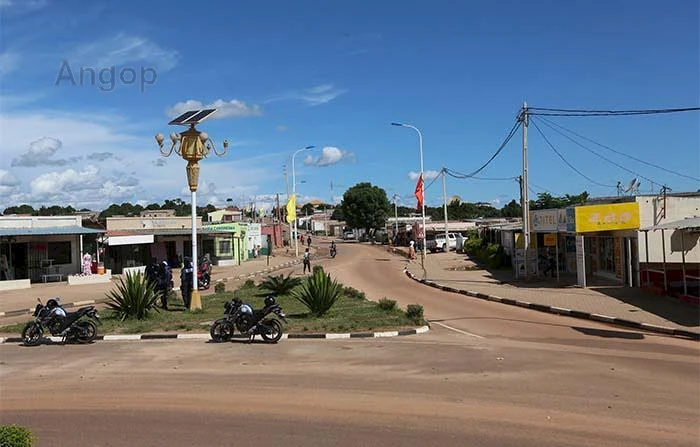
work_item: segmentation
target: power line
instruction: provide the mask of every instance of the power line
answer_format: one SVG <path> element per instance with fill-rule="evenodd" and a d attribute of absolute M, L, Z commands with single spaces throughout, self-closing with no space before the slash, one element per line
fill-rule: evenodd
<path fill-rule="evenodd" d="M 564 134 L 548 124 L 544 123 L 545 125 L 549 127 L 553 130 L 566 138 L 570 141 L 587 151 L 612 164 L 634 175 L 642 178 L 653 184 L 662 184 L 659 182 L 657 182 L 641 174 L 635 172 L 605 157 L 597 152 L 582 144 L 567 135 Z"/>
<path fill-rule="evenodd" d="M 573 170 L 581 176 L 588 180 L 590 182 L 599 186 L 611 188 L 616 188 L 616 185 L 609 185 L 597 182 L 584 174 L 567 161 L 563 156 L 554 146 L 547 138 L 536 123 L 535 120 L 531 120 L 536 129 L 548 145 L 563 162 Z"/>
<path fill-rule="evenodd" d="M 700 178 L 693 177 L 682 173 L 671 170 L 655 164 L 645 161 L 603 144 L 579 134 L 572 130 L 565 127 L 546 118 L 541 118 L 545 123 L 570 133 L 582 139 L 608 150 L 631 159 L 648 166 L 653 167 L 678 176 L 693 180 L 700 181 Z"/>
<path fill-rule="evenodd" d="M 443 168 L 432 180 L 424 189 L 425 192 L 441 175 L 444 175 L 444 169 L 446 168 Z"/>
<path fill-rule="evenodd" d="M 570 109 L 538 108 L 536 107 L 528 107 L 528 115 L 551 116 L 624 116 L 639 115 L 662 114 L 684 112 L 695 111 L 699 111 L 700 107 L 677 108 L 657 109 L 627 110 L 592 110 Z"/>
<path fill-rule="evenodd" d="M 469 178 L 473 177 L 487 167 L 500 153 L 505 147 L 515 134 L 522 123 L 520 121 L 516 121 L 516 122 L 500 146 L 496 151 L 489 159 L 486 163 L 484 163 L 481 167 L 474 171 L 469 174 L 463 174 L 459 173 L 459 177 L 455 178 Z"/>

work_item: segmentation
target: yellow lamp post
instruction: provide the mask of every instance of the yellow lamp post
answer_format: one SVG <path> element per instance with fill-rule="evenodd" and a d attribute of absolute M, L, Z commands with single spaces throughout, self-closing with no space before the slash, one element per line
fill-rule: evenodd
<path fill-rule="evenodd" d="M 155 137 L 162 156 L 167 157 L 171 155 L 173 151 L 187 161 L 186 171 L 189 188 L 191 192 L 192 240 L 192 260 L 194 268 L 193 281 L 193 287 L 190 305 L 190 310 L 202 309 L 201 299 L 197 285 L 197 273 L 199 265 L 197 255 L 197 229 L 196 196 L 199 174 L 199 161 L 209 156 L 212 151 L 218 156 L 222 156 L 226 154 L 228 147 L 228 140 L 223 140 L 223 150 L 219 153 L 206 132 L 201 132 L 194 127 L 217 111 L 214 109 L 187 111 L 167 124 L 172 125 L 181 125 L 188 126 L 188 130 L 178 133 L 174 132 L 170 134 L 171 146 L 167 151 L 162 148 L 165 138 L 160 132 Z"/>

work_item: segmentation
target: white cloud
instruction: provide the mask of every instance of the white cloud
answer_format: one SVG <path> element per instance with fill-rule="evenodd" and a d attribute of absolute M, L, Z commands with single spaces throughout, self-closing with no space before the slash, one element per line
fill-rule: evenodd
<path fill-rule="evenodd" d="M 267 102 L 271 102 L 283 100 L 300 100 L 305 102 L 311 106 L 316 106 L 327 103 L 333 100 L 347 91 L 337 88 L 332 84 L 323 84 L 317 86 L 302 90 L 291 91 L 268 99 Z"/>
<path fill-rule="evenodd" d="M 4 76 L 11 72 L 16 70 L 19 66 L 20 55 L 14 52 L 8 51 L 0 53 L 0 76 Z"/>
<path fill-rule="evenodd" d="M 20 180 L 15 177 L 11 172 L 4 170 L 0 169 L 0 196 L 8 197 L 19 193 L 21 184 Z"/>
<path fill-rule="evenodd" d="M 179 62 L 181 56 L 177 51 L 163 48 L 147 38 L 120 33 L 111 37 L 91 42 L 76 49 L 72 56 L 67 59 L 72 66 L 76 63 L 96 69 L 133 64 L 138 63 L 164 71 L 172 70 Z"/>
<path fill-rule="evenodd" d="M 430 180 L 434 179 L 440 175 L 440 171 L 429 170 L 428 171 L 424 171 L 424 182 Z M 420 172 L 409 171 L 408 175 L 409 179 L 413 181 L 417 181 L 420 175 Z"/>
<path fill-rule="evenodd" d="M 22 13 L 43 8 L 48 5 L 48 0 L 0 0 L 0 9 L 4 9 L 6 12 L 10 11 L 18 13 Z"/>
<path fill-rule="evenodd" d="M 259 105 L 249 105 L 242 101 L 235 99 L 227 101 L 222 99 L 218 99 L 210 103 L 205 105 L 200 101 L 190 99 L 190 100 L 179 102 L 167 109 L 166 114 L 172 118 L 178 116 L 187 111 L 191 110 L 211 108 L 216 108 L 217 112 L 211 115 L 210 119 L 220 119 L 232 117 L 239 117 L 258 116 L 262 115 L 262 111 Z"/>
<path fill-rule="evenodd" d="M 354 161 L 354 154 L 340 149 L 336 147 L 329 146 L 322 148 L 321 154 L 318 158 L 314 160 L 313 156 L 309 155 L 305 158 L 304 163 L 306 165 L 313 165 L 321 167 L 330 166 L 338 163 L 342 161 Z"/>
<path fill-rule="evenodd" d="M 51 137 L 43 137 L 30 143 L 28 150 L 11 160 L 11 166 L 16 167 L 33 167 L 41 165 L 48 165 L 61 166 L 78 161 L 81 157 L 75 157 L 68 159 L 52 159 L 53 155 L 62 148 L 62 142 L 58 139 Z"/>
<path fill-rule="evenodd" d="M 289 127 L 285 125 L 277 125 L 276 128 L 277 131 L 282 132 L 289 130 Z"/>

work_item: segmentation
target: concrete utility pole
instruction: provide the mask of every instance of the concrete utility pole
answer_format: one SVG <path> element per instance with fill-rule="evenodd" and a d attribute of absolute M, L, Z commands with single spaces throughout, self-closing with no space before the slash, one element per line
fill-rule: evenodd
<path fill-rule="evenodd" d="M 446 247 L 445 252 L 449 251 L 448 225 L 447 199 L 446 188 L 446 169 L 444 166 L 441 171 L 442 176 L 443 190 L 444 214 L 444 221 L 445 241 Z"/>
<path fill-rule="evenodd" d="M 529 277 L 528 258 L 528 254 L 530 247 L 530 226 L 529 205 L 528 182 L 527 132 L 528 126 L 528 112 L 527 103 L 524 101 L 521 117 L 523 127 L 522 142 L 522 154 L 523 162 L 522 183 L 522 187 L 523 207 L 522 205 L 523 217 L 524 257 L 524 268 L 525 278 Z"/>

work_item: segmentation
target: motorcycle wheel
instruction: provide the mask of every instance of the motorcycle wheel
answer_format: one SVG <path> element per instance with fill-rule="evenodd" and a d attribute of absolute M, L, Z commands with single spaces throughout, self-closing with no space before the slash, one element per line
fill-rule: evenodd
<path fill-rule="evenodd" d="M 266 343 L 274 343 L 278 342 L 281 338 L 283 334 L 282 326 L 280 322 L 275 319 L 271 319 L 261 324 L 270 330 L 268 331 L 261 331 L 260 335 Z"/>
<path fill-rule="evenodd" d="M 233 333 L 233 326 L 226 321 L 222 319 L 223 320 L 218 320 L 213 323 L 210 329 L 210 335 L 212 339 L 215 343 L 230 341 L 232 337 Z"/>
<path fill-rule="evenodd" d="M 74 338 L 78 343 L 85 344 L 92 342 L 95 338 L 97 333 L 97 327 L 92 321 L 84 320 L 77 323 L 76 324 L 74 329 L 75 333 Z"/>
<path fill-rule="evenodd" d="M 43 335 L 43 331 L 40 325 L 39 325 L 34 322 L 28 322 L 25 326 L 22 332 L 22 336 L 21 337 L 25 345 L 30 346 L 35 346 L 39 344 Z"/>

